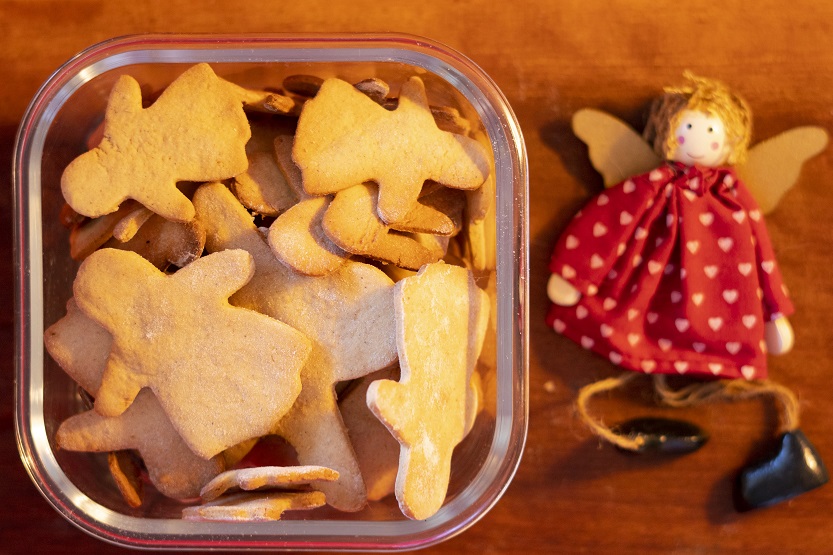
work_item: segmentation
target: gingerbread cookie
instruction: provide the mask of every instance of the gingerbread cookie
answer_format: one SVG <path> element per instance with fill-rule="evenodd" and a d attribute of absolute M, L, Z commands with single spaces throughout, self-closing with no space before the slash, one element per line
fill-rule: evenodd
<path fill-rule="evenodd" d="M 66 202 L 79 213 L 92 218 L 116 211 L 122 202 L 129 198 L 135 199 L 150 210 L 170 220 L 185 221 L 193 219 L 194 211 L 191 201 L 176 188 L 179 181 L 208 181 L 230 178 L 246 170 L 248 163 L 245 152 L 245 145 L 250 136 L 250 128 L 240 100 L 226 82 L 216 76 L 209 65 L 203 63 L 188 69 L 174 81 L 150 107 L 143 109 L 139 83 L 125 74 L 116 83 L 109 98 L 105 117 L 104 136 L 99 145 L 72 161 L 62 174 L 61 187 Z"/>
<path fill-rule="evenodd" d="M 244 440 L 266 434 L 291 406 L 300 389 L 300 370 L 310 352 L 310 341 L 297 331 L 270 317 L 229 305 L 227 300 L 230 295 L 248 282 L 255 270 L 251 256 L 241 250 L 231 250 L 200 258 L 171 275 L 165 275 L 135 253 L 105 248 L 90 255 L 80 267 L 73 287 L 76 303 L 85 313 L 113 335 L 113 346 L 95 403 L 96 411 L 105 416 L 118 416 L 128 407 L 142 387 L 152 387 L 173 424 L 191 448 L 199 455 L 208 458 Z M 231 372 L 235 368 L 244 368 L 246 372 Z"/>
<path fill-rule="evenodd" d="M 389 278 L 372 266 L 348 260 L 335 271 L 322 277 L 303 276 L 286 267 L 276 259 L 255 226 L 250 215 L 221 183 L 204 185 L 194 197 L 198 218 L 207 228 L 207 249 L 211 252 L 243 248 L 255 258 L 257 271 L 251 281 L 230 299 L 233 304 L 262 312 L 287 323 L 311 337 L 313 349 L 301 375 L 303 386 L 297 401 L 286 415 L 272 430 L 295 447 L 301 465 L 319 465 L 334 469 L 340 474 L 337 481 L 320 486 L 330 505 L 343 510 L 359 510 L 365 503 L 366 495 L 358 466 L 336 403 L 334 386 L 337 382 L 356 378 L 392 364 L 396 358 L 392 319 L 393 285 Z"/>
<path fill-rule="evenodd" d="M 386 223 L 396 222 L 403 218 L 416 202 L 425 180 L 433 180 L 453 188 L 477 189 L 490 173 L 487 152 L 480 143 L 462 135 L 455 135 L 438 129 L 429 109 L 423 82 L 417 77 L 412 77 L 402 86 L 396 111 L 388 111 L 344 81 L 333 79 L 326 80 L 315 97 L 305 103 L 299 119 L 292 155 L 302 172 L 304 189 L 311 194 L 331 194 L 367 181 L 375 181 L 379 186 L 378 214 Z"/>
<path fill-rule="evenodd" d="M 397 326 L 397 347 L 400 361 L 401 377 L 400 381 L 379 380 L 370 385 L 367 394 L 367 404 L 400 443 L 401 447 L 395 493 L 401 509 L 408 518 L 423 520 L 434 514 L 444 502 L 450 477 L 451 456 L 454 448 L 463 438 L 470 424 L 471 414 L 466 407 L 471 376 L 484 338 L 488 321 L 488 295 L 477 287 L 469 270 L 442 263 L 425 266 L 416 276 L 401 280 L 395 287 L 395 306 Z"/>
<path fill-rule="evenodd" d="M 61 449 L 89 452 L 107 452 L 131 449 L 137 450 L 145 463 L 151 483 L 164 495 L 177 499 L 186 499 L 198 496 L 203 485 L 224 470 L 223 459 L 219 455 L 206 460 L 192 452 L 182 440 L 165 415 L 156 398 L 150 390 L 144 389 L 138 395 L 130 407 L 119 416 L 110 418 L 102 416 L 93 410 L 71 417 L 62 423 L 57 432 L 57 443 Z"/>

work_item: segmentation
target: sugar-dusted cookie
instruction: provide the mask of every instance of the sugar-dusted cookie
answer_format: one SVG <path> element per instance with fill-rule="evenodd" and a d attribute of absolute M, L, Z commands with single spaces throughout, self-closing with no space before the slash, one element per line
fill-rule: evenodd
<path fill-rule="evenodd" d="M 194 211 L 191 201 L 176 188 L 177 181 L 206 181 L 230 178 L 246 170 L 248 163 L 245 152 L 245 145 L 250 135 L 250 128 L 240 99 L 226 82 L 216 76 L 208 64 L 202 63 L 188 69 L 173 82 L 150 107 L 143 109 L 140 87 L 137 81 L 126 75 L 119 78 L 110 95 L 105 116 L 104 137 L 98 146 L 74 159 L 64 171 L 61 181 L 62 192 L 68 204 L 79 213 L 93 218 L 115 211 L 124 200 L 131 198 L 165 218 L 178 221 L 193 219 Z"/>
<path fill-rule="evenodd" d="M 416 276 L 401 280 L 395 287 L 395 309 L 397 325 L 397 349 L 399 354 L 401 374 L 401 381 L 379 380 L 371 384 L 367 392 L 367 405 L 388 428 L 401 445 L 398 473 L 395 488 L 396 497 L 404 514 L 413 519 L 424 520 L 439 510 L 446 496 L 449 481 L 452 451 L 465 435 L 472 416 L 467 407 L 468 390 L 472 374 L 488 323 L 488 296 L 477 287 L 469 270 L 443 263 L 426 265 Z"/>
<path fill-rule="evenodd" d="M 309 354 L 311 346 L 307 338 L 287 325 L 265 315 L 229 305 L 227 298 L 248 282 L 255 272 L 251 255 L 241 250 L 230 250 L 200 258 L 171 275 L 165 275 L 134 252 L 104 249 L 91 254 L 80 267 L 73 286 L 76 304 L 90 317 L 112 334 L 113 345 L 95 402 L 96 411 L 105 416 L 118 416 L 128 407 L 142 387 L 152 388 L 175 427 L 189 446 L 199 455 L 208 458 L 244 440 L 267 433 L 287 411 L 297 396 L 300 388 L 300 370 Z"/>
<path fill-rule="evenodd" d="M 478 270 L 494 270 L 496 265 L 496 182 L 493 170 L 481 187 L 472 191 L 466 191 L 467 204 L 466 215 L 466 250 L 473 267 Z M 483 142 L 488 143 L 488 138 L 478 133 L 477 138 Z"/>
<path fill-rule="evenodd" d="M 228 470 L 216 476 L 202 488 L 200 495 L 204 501 L 211 501 L 235 488 L 247 491 L 266 489 L 298 489 L 320 481 L 335 481 L 338 477 L 338 472 L 328 468 L 319 466 L 297 466 L 293 467 L 270 466 Z"/>
<path fill-rule="evenodd" d="M 158 215 L 151 213 L 150 217 L 138 228 L 129 240 L 123 242 L 114 238 L 105 243 L 103 247 L 134 251 L 159 269 L 165 269 L 171 265 L 182 267 L 195 260 L 202 254 L 205 242 L 205 231 L 198 221 L 178 222 L 167 220 Z"/>
<path fill-rule="evenodd" d="M 438 249 L 431 250 L 412 238 L 400 233 L 392 232 L 391 228 L 380 219 L 377 212 L 378 187 L 372 183 L 364 183 L 339 191 L 327 209 L 322 220 L 322 227 L 327 236 L 339 247 L 348 252 L 415 271 L 425 264 L 438 261 L 443 255 Z"/>
<path fill-rule="evenodd" d="M 398 467 L 400 448 L 399 444 L 382 423 L 373 414 L 368 408 L 366 401 L 367 390 L 372 382 L 382 379 L 399 379 L 399 366 L 392 366 L 356 380 L 339 400 L 339 405 L 367 490 L 367 497 L 369 501 L 379 500 L 393 493 Z"/>
<path fill-rule="evenodd" d="M 329 194 L 368 181 L 375 181 L 379 186 L 378 214 L 388 223 L 400 220 L 416 202 L 425 180 L 433 180 L 453 188 L 474 189 L 481 185 L 489 173 L 489 162 L 485 147 L 472 139 L 438 129 L 429 109 L 423 82 L 417 77 L 412 77 L 401 88 L 398 107 L 389 112 L 347 83 L 338 79 L 326 79 L 315 98 L 306 102 L 299 118 L 292 155 L 302 172 L 304 189 L 311 194 Z"/>
<path fill-rule="evenodd" d="M 58 445 L 61 449 L 89 452 L 107 452 L 131 449 L 137 450 L 145 463 L 151 483 L 164 495 L 177 499 L 196 498 L 205 484 L 224 470 L 223 460 L 221 456 L 205 459 L 195 454 L 183 442 L 160 407 L 156 398 L 150 390 L 143 389 L 129 408 L 117 417 L 104 417 L 93 410 L 71 417 L 61 424 L 56 435 Z"/>
<path fill-rule="evenodd" d="M 303 386 L 297 401 L 273 431 L 287 440 L 297 451 L 300 464 L 326 466 L 340 473 L 337 481 L 320 485 L 330 505 L 343 510 L 359 510 L 366 502 L 365 488 L 337 406 L 334 387 L 337 382 L 356 378 L 392 364 L 397 359 L 392 314 L 393 282 L 378 269 L 369 265 L 348 260 L 335 271 L 322 277 L 304 276 L 293 271 L 277 260 L 252 221 L 252 217 L 221 183 L 206 184 L 196 192 L 194 199 L 198 218 L 207 228 L 207 248 L 210 253 L 229 249 L 245 249 L 256 261 L 256 273 L 250 282 L 231 297 L 232 304 L 257 310 L 283 321 L 309 336 L 314 346 L 301 375 Z"/>
<path fill-rule="evenodd" d="M 277 258 L 297 272 L 312 276 L 323 276 L 335 270 L 349 258 L 350 254 L 335 244 L 325 233 L 322 227 L 322 220 L 332 200 L 328 195 L 321 197 L 310 197 L 298 203 L 279 216 L 271 225 L 267 236 L 269 245 Z"/>
<path fill-rule="evenodd" d="M 48 353 L 65 372 L 88 393 L 95 395 L 101 384 L 102 376 L 112 344 L 112 336 L 96 322 L 85 315 L 77 306 L 74 299 L 70 299 L 66 306 L 67 311 L 66 315 L 48 327 L 44 333 L 44 342 Z"/>
<path fill-rule="evenodd" d="M 399 221 L 389 224 L 391 228 L 400 231 L 422 233 L 449 237 L 456 235 L 462 227 L 462 216 L 466 201 L 465 193 L 459 190 L 448 188 L 432 182 L 427 182 L 417 201 L 405 216 Z"/>
<path fill-rule="evenodd" d="M 283 175 L 287 184 L 295 193 L 298 198 L 302 200 L 311 196 L 303 189 L 303 177 L 300 170 L 292 158 L 292 152 L 294 141 L 294 135 L 279 135 L 275 137 L 274 144 L 275 157 L 279 168 Z"/>
<path fill-rule="evenodd" d="M 295 510 L 309 510 L 323 506 L 326 501 L 324 493 L 317 491 L 304 492 L 240 493 L 221 497 L 201 505 L 186 507 L 182 513 L 184 520 L 209 521 L 255 522 L 280 520 L 284 512 Z"/>
<path fill-rule="evenodd" d="M 109 452 L 107 456 L 108 467 L 116 485 L 122 496 L 129 506 L 135 508 L 141 506 L 143 498 L 144 486 L 141 477 L 141 470 L 139 462 L 133 452 L 124 450 Z"/>
<path fill-rule="evenodd" d="M 250 121 L 252 135 L 245 147 L 249 161 L 248 169 L 235 177 L 231 184 L 231 189 L 243 205 L 257 214 L 273 217 L 282 213 L 298 201 L 298 194 L 291 188 L 279 167 L 276 158 L 274 143 L 276 136 L 289 132 L 288 124 L 282 118 L 257 118 Z"/>
<path fill-rule="evenodd" d="M 193 454 L 174 430 L 157 401 L 146 400 L 143 406 L 131 411 L 129 417 L 122 416 L 112 419 L 100 417 L 93 411 L 69 425 L 72 445 L 83 451 L 107 451 L 110 447 L 119 451 L 108 452 L 108 466 L 125 501 L 131 506 L 141 506 L 142 487 L 133 453 L 124 450 L 138 447 L 152 481 L 163 494 L 185 497 L 194 497 L 194 488 L 199 489 L 206 481 L 225 468 L 221 461 L 213 459 L 208 461 Z M 47 350 L 56 362 L 86 391 L 93 396 L 97 393 L 112 345 L 112 335 L 78 309 L 72 298 L 67 304 L 67 314 L 48 328 L 44 335 Z"/>

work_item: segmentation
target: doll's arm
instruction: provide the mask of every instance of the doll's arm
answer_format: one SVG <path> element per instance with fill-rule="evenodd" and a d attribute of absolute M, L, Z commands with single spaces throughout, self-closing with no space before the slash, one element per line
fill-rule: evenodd
<path fill-rule="evenodd" d="M 554 303 L 561 306 L 573 306 L 579 301 L 581 294 L 577 289 L 558 274 L 553 273 L 550 277 L 547 286 L 547 293 L 550 300 Z"/>
<path fill-rule="evenodd" d="M 784 354 L 788 352 L 792 349 L 794 342 L 794 335 L 792 327 L 786 316 L 780 316 L 779 317 L 765 324 L 765 340 L 769 353 L 776 355 Z"/>

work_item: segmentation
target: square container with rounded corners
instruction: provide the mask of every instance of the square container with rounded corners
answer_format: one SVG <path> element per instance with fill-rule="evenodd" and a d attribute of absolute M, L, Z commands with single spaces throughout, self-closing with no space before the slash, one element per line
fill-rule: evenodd
<path fill-rule="evenodd" d="M 488 76 L 466 57 L 442 45 L 413 35 L 135 36 L 107 40 L 75 56 L 46 81 L 31 103 L 19 128 L 14 157 L 16 320 L 16 429 L 21 458 L 38 489 L 60 514 L 86 532 L 115 544 L 142 548 L 225 549 L 404 550 L 428 546 L 458 534 L 482 517 L 506 490 L 518 466 L 526 439 L 527 415 L 528 182 L 526 153 L 519 125 L 504 96 Z M 441 510 L 424 522 L 405 519 L 392 496 L 354 514 L 325 509 L 288 514 L 286 520 L 263 523 L 192 522 L 179 519 L 182 505 L 153 494 L 137 509 L 131 509 L 119 495 L 109 475 L 104 455 L 66 452 L 55 449 L 54 434 L 62 420 L 85 409 L 77 388 L 45 352 L 42 338 L 45 328 L 63 316 L 77 265 L 69 256 L 68 233 L 58 220 L 61 207 L 60 176 L 64 167 L 85 149 L 87 137 L 101 121 L 111 87 L 120 75 L 129 74 L 140 82 L 144 94 L 158 92 L 188 66 L 207 61 L 219 76 L 251 88 L 277 87 L 288 74 L 311 74 L 354 81 L 375 76 L 387 81 L 394 92 L 411 74 L 423 77 L 431 103 L 456 106 L 471 121 L 478 122 L 491 144 L 496 178 L 494 359 L 491 374 L 483 377 L 484 406 L 471 433 L 455 450 L 448 496 Z"/>

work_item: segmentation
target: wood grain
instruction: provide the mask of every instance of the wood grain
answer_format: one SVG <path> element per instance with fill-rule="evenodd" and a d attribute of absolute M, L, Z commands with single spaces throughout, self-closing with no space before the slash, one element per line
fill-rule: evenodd
<path fill-rule="evenodd" d="M 0 553 L 114 553 L 120 550 L 87 536 L 62 519 L 38 493 L 24 471 L 15 444 L 13 417 L 14 363 L 10 164 L 17 125 L 41 82 L 79 50 L 108 37 L 142 32 L 353 32 L 398 31 L 427 36 L 463 52 L 490 75 L 506 95 L 522 126 L 528 151 L 530 183 L 530 300 L 529 437 L 520 470 L 502 500 L 470 530 L 423 553 L 779 553 L 823 554 L 831 552 L 833 485 L 772 508 L 739 515 L 732 507 L 732 482 L 737 471 L 768 443 L 777 416 L 771 406 L 755 401 L 675 411 L 656 408 L 645 387 L 604 398 L 593 405 L 610 422 L 642 415 L 682 416 L 710 432 L 710 442 L 698 452 L 681 458 L 653 459 L 627 456 L 597 442 L 577 420 L 572 405 L 577 389 L 591 381 L 616 374 L 611 365 L 557 336 L 545 326 L 547 263 L 555 238 L 577 208 L 603 185 L 588 162 L 586 148 L 570 133 L 569 117 L 582 106 L 608 110 L 639 128 L 646 104 L 664 85 L 678 82 L 684 69 L 726 81 L 747 99 L 755 114 L 755 137 L 758 141 L 800 124 L 816 124 L 833 131 L 833 4 L 811 0 L 695 3 L 583 0 L 510 2 L 425 0 L 399 3 L 361 0 L 282 3 L 252 0 L 236 8 L 227 3 L 180 0 L 117 2 L 100 0 L 5 0 L 0 3 L 0 185 L 0 218 L 9 227 L 0 242 L 4 310 L 0 311 L 0 497 Z M 802 408 L 802 429 L 833 466 L 833 334 L 829 323 L 833 292 L 829 271 L 833 258 L 833 155 L 829 148 L 805 167 L 799 182 L 768 220 L 770 234 L 798 311 L 795 316 L 796 348 L 788 356 L 770 359 L 771 376 L 799 393 Z"/>

